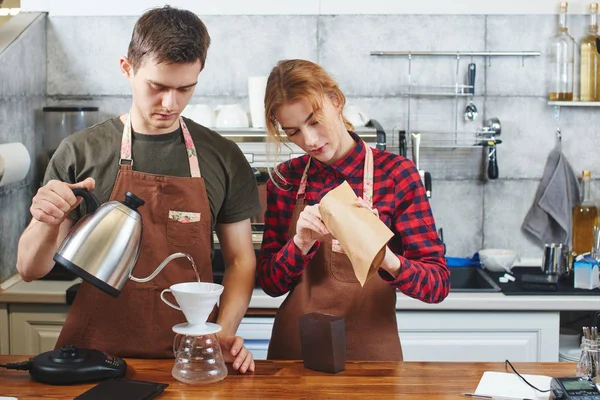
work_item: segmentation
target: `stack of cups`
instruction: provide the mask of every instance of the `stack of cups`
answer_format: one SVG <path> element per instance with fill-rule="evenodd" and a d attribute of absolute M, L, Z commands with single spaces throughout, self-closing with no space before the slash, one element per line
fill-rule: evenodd
<path fill-rule="evenodd" d="M 264 103 L 265 91 L 268 77 L 264 76 L 254 76 L 248 78 L 249 105 L 252 123 L 252 127 L 257 128 L 265 128 L 265 114 Z"/>

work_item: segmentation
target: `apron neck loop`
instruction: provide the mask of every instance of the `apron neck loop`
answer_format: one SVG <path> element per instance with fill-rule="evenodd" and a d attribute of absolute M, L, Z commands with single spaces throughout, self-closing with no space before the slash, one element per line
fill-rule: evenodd
<path fill-rule="evenodd" d="M 199 162 L 194 142 L 188 129 L 181 115 L 179 118 L 180 127 L 181 126 L 190 168 L 191 177 L 201 177 Z M 119 164 L 123 166 L 124 165 L 133 166 L 132 151 L 132 138 L 131 115 L 130 111 L 127 116 L 123 131 Z"/>
<path fill-rule="evenodd" d="M 297 195 L 297 200 L 299 199 L 303 199 L 305 198 L 305 194 L 307 183 L 308 171 L 313 157 L 309 157 L 308 161 L 303 173 Z"/>
<path fill-rule="evenodd" d="M 373 153 L 371 148 L 365 143 L 366 154 L 365 157 L 363 183 L 363 197 L 369 204 L 372 208 L 373 190 Z M 311 156 L 308 161 L 303 173 L 297 196 L 297 200 L 304 199 L 307 184 L 308 172 L 312 158 Z"/>
<path fill-rule="evenodd" d="M 373 153 L 371 148 L 365 143 L 366 152 L 365 159 L 364 171 L 363 184 L 363 199 L 368 202 L 371 207 L 373 206 Z"/>

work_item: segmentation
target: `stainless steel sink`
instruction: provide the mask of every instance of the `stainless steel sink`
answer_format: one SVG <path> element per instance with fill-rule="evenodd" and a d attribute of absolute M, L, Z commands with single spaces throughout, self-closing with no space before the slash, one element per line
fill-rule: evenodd
<path fill-rule="evenodd" d="M 450 269 L 451 288 L 450 289 L 451 292 L 500 292 L 501 290 L 499 286 L 480 268 L 472 267 L 456 267 Z"/>

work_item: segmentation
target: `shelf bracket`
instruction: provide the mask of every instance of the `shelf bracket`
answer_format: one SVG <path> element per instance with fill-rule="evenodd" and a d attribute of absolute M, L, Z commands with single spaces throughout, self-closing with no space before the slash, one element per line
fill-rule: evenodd
<path fill-rule="evenodd" d="M 554 117 L 554 121 L 557 122 L 560 120 L 560 105 L 554 105 L 554 111 L 553 115 Z"/>

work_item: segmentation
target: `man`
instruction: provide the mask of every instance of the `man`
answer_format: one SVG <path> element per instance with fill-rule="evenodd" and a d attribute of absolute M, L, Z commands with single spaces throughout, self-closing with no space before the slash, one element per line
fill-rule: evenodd
<path fill-rule="evenodd" d="M 176 252 L 185 252 L 193 257 L 203 281 L 212 281 L 211 254 L 213 229 L 217 232 L 227 265 L 217 320 L 222 329 L 218 336 L 225 359 L 241 372 L 254 371 L 252 356 L 235 333 L 248 305 L 253 287 L 256 261 L 251 240 L 250 217 L 260 211 L 255 179 L 249 166 L 236 144 L 180 115 L 191 97 L 199 74 L 204 67 L 210 38 L 203 22 L 194 13 L 165 6 L 145 13 L 136 23 L 127 56 L 120 59 L 121 72 L 132 86 L 132 106 L 130 112 L 71 135 L 62 142 L 49 164 L 43 185 L 33 199 L 31 209 L 32 221 L 19 240 L 17 267 L 19 273 L 26 282 L 42 277 L 53 268 L 53 254 L 82 213 L 72 188 L 90 189 L 101 202 L 124 199 L 125 192 L 130 191 L 147 202 L 139 208 L 143 221 L 142 249 L 132 275 L 138 277 L 148 276 L 165 257 Z M 127 282 L 118 298 L 112 298 L 86 282 L 82 284 L 56 346 L 67 344 L 99 349 L 122 357 L 172 358 L 173 325 L 185 321 L 182 313 L 163 304 L 159 298 L 161 291 L 173 284 L 197 280 L 189 261 L 181 258 L 172 262 L 155 278 L 147 283 Z"/>

